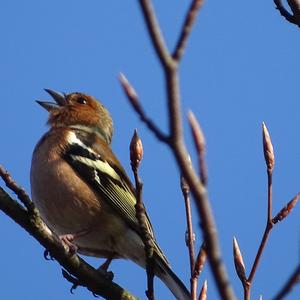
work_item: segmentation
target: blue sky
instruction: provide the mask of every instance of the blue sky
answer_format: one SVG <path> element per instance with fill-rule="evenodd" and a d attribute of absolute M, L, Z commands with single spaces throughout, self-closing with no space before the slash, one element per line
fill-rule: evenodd
<path fill-rule="evenodd" d="M 131 177 L 128 147 L 134 128 L 138 128 L 144 147 L 144 157 L 140 172 L 144 182 L 144 201 L 148 209 L 158 241 L 179 277 L 188 285 L 189 279 L 188 253 L 184 243 L 185 222 L 183 202 L 179 186 L 178 170 L 168 149 L 157 141 L 139 120 L 128 103 L 117 80 L 120 71 L 124 72 L 135 87 L 147 112 L 163 129 L 167 129 L 165 94 L 162 72 L 149 40 L 137 1 L 81 1 L 77 0 L 29 1 L 3 0 L 0 4 L 1 47 L 0 52 L 1 120 L 1 162 L 20 184 L 30 191 L 29 178 L 31 155 L 36 142 L 47 129 L 45 125 L 47 114 L 33 100 L 50 100 L 43 87 L 65 92 L 81 91 L 94 95 L 104 103 L 114 118 L 115 130 L 113 148 Z M 300 44 L 298 28 L 286 22 L 275 9 L 272 1 L 217 1 L 207 0 L 197 21 L 180 68 L 183 114 L 191 108 L 202 125 L 207 141 L 207 161 L 209 173 L 209 194 L 217 223 L 223 254 L 237 297 L 242 299 L 242 288 L 234 270 L 232 255 L 232 236 L 237 236 L 249 273 L 265 224 L 266 210 L 266 177 L 261 142 L 261 122 L 265 121 L 271 133 L 276 155 L 276 164 L 274 174 L 274 214 L 300 190 L 298 170 L 300 165 L 298 120 L 300 111 L 298 57 Z M 0 212 L 1 256 L 0 260 L 1 298 L 6 299 L 92 299 L 90 293 L 79 287 L 72 296 L 69 292 L 70 284 L 62 278 L 57 262 L 46 262 L 43 257 L 43 248 L 4 214 Z M 299 260 L 300 206 L 289 217 L 274 228 L 252 287 L 253 300 L 262 294 L 266 300 L 273 296 Z M 173 48 L 184 16 L 190 1 L 156 1 L 154 3 L 169 48 Z M 116 261 L 112 265 L 116 281 L 143 299 L 146 281 L 145 272 L 131 262 Z M 209 299 L 217 299 L 216 290 L 207 266 L 200 282 L 208 278 Z M 157 299 L 173 299 L 167 289 L 157 280 Z M 185 129 L 187 144 L 194 158 L 194 150 L 187 125 Z M 300 288 L 296 287 L 288 299 L 299 298 Z M 197 244 L 201 244 L 201 233 L 196 229 Z M 88 258 L 95 267 L 103 261 Z M 194 217 L 194 226 L 199 223 Z"/>

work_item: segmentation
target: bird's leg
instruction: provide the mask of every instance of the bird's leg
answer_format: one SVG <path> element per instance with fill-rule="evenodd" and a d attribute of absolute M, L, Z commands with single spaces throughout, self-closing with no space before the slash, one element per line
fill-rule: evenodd
<path fill-rule="evenodd" d="M 83 236 L 89 233 L 90 233 L 91 230 L 89 229 L 85 229 L 81 231 L 75 233 L 69 234 L 60 235 L 59 238 L 63 244 L 67 245 L 71 254 L 75 254 L 77 252 L 78 248 L 73 242 L 76 238 Z"/>

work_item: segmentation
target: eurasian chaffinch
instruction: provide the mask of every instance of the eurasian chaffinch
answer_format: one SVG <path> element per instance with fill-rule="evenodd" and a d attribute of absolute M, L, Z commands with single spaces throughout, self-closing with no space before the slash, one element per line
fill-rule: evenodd
<path fill-rule="evenodd" d="M 113 124 L 111 116 L 104 106 L 91 96 L 81 93 L 61 94 L 51 90 L 46 90 L 57 103 L 36 101 L 49 112 L 48 122 L 50 129 L 40 140 L 36 146 L 32 157 L 31 174 L 31 186 L 32 198 L 46 224 L 57 234 L 61 237 L 62 241 L 81 254 L 111 259 L 121 258 L 130 259 L 145 269 L 146 264 L 145 253 L 135 210 L 135 191 L 124 169 L 112 151 L 110 146 L 113 132 Z M 190 299 L 190 294 L 184 285 L 170 268 L 168 261 L 156 242 L 149 219 L 146 218 L 153 241 L 155 263 L 154 272 L 168 287 L 177 299 L 183 300 Z"/>

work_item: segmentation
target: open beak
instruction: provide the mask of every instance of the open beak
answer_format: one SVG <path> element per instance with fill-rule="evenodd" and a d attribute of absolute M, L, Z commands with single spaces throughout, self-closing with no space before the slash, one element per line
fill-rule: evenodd
<path fill-rule="evenodd" d="M 56 108 L 60 106 L 65 106 L 67 103 L 66 99 L 65 94 L 60 93 L 49 89 L 45 89 L 46 92 L 54 99 L 56 103 L 51 102 L 39 101 L 35 101 L 48 111 L 50 111 L 54 108 Z"/>

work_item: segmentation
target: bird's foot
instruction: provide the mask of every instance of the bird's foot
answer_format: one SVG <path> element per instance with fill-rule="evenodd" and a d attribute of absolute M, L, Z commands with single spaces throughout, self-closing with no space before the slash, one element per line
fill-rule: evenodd
<path fill-rule="evenodd" d="M 77 252 L 78 248 L 75 244 L 71 243 L 74 241 L 75 237 L 75 235 L 71 234 L 67 234 L 63 235 L 60 235 L 59 238 L 63 244 L 67 246 L 69 250 L 70 254 L 75 254 Z"/>
<path fill-rule="evenodd" d="M 78 246 L 73 243 L 74 240 L 91 232 L 91 230 L 89 229 L 85 229 L 75 233 L 69 234 L 60 235 L 59 238 L 63 244 L 67 246 L 69 249 L 70 254 L 74 254 L 77 253 L 78 249 Z"/>

